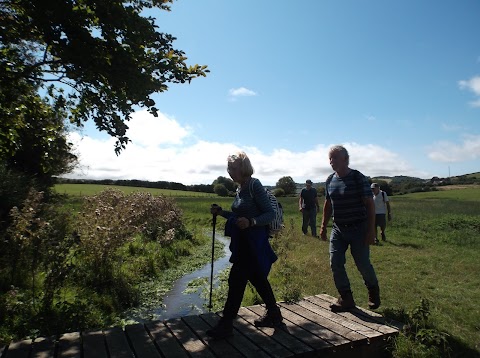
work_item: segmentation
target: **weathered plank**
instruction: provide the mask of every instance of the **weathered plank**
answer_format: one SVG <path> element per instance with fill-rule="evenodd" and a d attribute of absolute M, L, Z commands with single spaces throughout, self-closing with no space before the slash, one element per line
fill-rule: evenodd
<path fill-rule="evenodd" d="M 16 342 L 12 342 L 9 346 L 7 352 L 7 358 L 28 358 L 30 354 L 32 342 L 32 340 L 28 339 L 29 340 L 24 340 Z"/>
<path fill-rule="evenodd" d="M 315 304 L 305 300 L 303 300 L 298 303 L 300 306 L 305 308 L 320 316 L 320 319 L 331 327 L 343 327 L 338 330 L 343 331 L 348 330 L 349 339 L 353 341 L 360 342 L 365 338 L 370 339 L 383 335 L 381 333 L 364 325 L 362 325 L 354 321 L 350 321 L 346 319 L 342 314 L 334 313 L 329 309 Z"/>
<path fill-rule="evenodd" d="M 209 350 L 208 346 L 203 343 L 188 326 L 182 319 L 173 319 L 165 322 L 168 327 L 183 346 L 190 356 L 195 357 L 201 357 L 212 358 L 214 357 L 213 353 Z"/>
<path fill-rule="evenodd" d="M 224 357 L 238 358 L 243 357 L 267 358 L 332 357 L 338 358 L 351 357 L 369 358 L 384 355 L 388 339 L 398 334 L 401 323 L 395 321 L 392 327 L 380 314 L 358 307 L 348 312 L 333 313 L 328 306 L 335 301 L 334 297 L 322 294 L 305 298 L 294 304 L 279 302 L 284 320 L 284 325 L 276 328 L 258 328 L 254 326 L 254 320 L 264 313 L 264 305 L 258 305 L 241 308 L 234 322 L 234 335 L 224 340 L 214 340 L 207 336 L 206 331 L 217 324 L 221 313 L 210 313 L 142 324 L 127 325 L 124 329 L 117 327 L 102 331 L 97 331 L 65 333 L 59 337 L 40 338 L 13 342 L 5 347 L 0 347 L 0 358 L 138 358 L 176 358 L 199 357 L 213 358 Z"/>
<path fill-rule="evenodd" d="M 57 357 L 62 358 L 81 358 L 81 337 L 80 332 L 74 332 L 70 333 L 66 333 L 62 335 L 59 339 L 57 346 Z"/>
<path fill-rule="evenodd" d="M 158 321 L 149 323 L 146 326 L 156 345 L 161 352 L 165 357 L 180 358 L 184 358 L 188 357 L 188 355 L 184 348 L 181 345 L 175 338 L 175 337 L 165 325 L 163 322 Z"/>
<path fill-rule="evenodd" d="M 271 356 L 280 358 L 285 357 L 290 357 L 294 354 L 269 336 L 263 332 L 259 330 L 249 323 L 242 318 L 234 321 L 234 327 L 254 343 L 261 347 Z M 245 307 L 241 307 L 238 314 L 240 318 L 245 314 L 244 310 L 248 311 Z"/>
<path fill-rule="evenodd" d="M 95 358 L 108 358 L 108 355 L 103 334 L 103 331 L 90 331 L 82 333 L 83 345 L 83 353 L 84 357 Z"/>
<path fill-rule="evenodd" d="M 207 323 L 198 316 L 188 316 L 181 318 L 200 338 L 213 352 L 216 356 L 223 357 L 244 357 L 235 347 L 231 345 L 225 340 L 216 340 L 212 339 L 206 335 L 206 331 L 211 327 Z"/>
<path fill-rule="evenodd" d="M 154 343 L 147 332 L 143 324 L 136 324 L 132 325 L 125 326 L 125 332 L 137 357 L 148 358 L 157 358 L 161 357 L 161 356 Z"/>
<path fill-rule="evenodd" d="M 385 317 L 373 311 L 370 311 L 358 306 L 351 311 L 352 315 L 344 315 L 348 318 L 349 317 L 353 319 L 353 317 L 362 317 L 362 323 L 383 333 L 388 334 L 395 334 L 403 328 L 403 324 L 397 321 L 391 320 L 388 323 Z M 322 302 L 327 301 L 325 302 L 333 303 L 335 299 L 329 295 L 321 294 L 322 295 L 317 295 L 306 298 L 306 299 L 316 303 Z"/>
<path fill-rule="evenodd" d="M 109 357 L 114 358 L 134 358 L 134 354 L 131 349 L 128 343 L 125 333 L 121 327 L 115 327 L 104 331 L 105 342 L 109 353 Z"/>
<path fill-rule="evenodd" d="M 290 351 L 299 356 L 307 356 L 314 351 L 313 348 L 307 345 L 293 335 L 289 334 L 286 326 L 284 326 L 279 329 L 269 328 L 258 328 L 263 332 L 268 335 L 286 348 Z M 264 314 L 265 308 L 261 306 L 258 305 L 247 308 L 249 309 L 243 311 L 245 312 L 251 311 L 251 314 L 244 313 L 242 317 L 244 319 L 251 324 L 254 324 L 254 320 L 260 316 Z"/>
<path fill-rule="evenodd" d="M 227 340 L 211 340 L 211 345 L 221 344 L 225 341 L 232 346 L 244 356 L 247 357 L 263 358 L 270 357 L 262 348 L 252 342 L 242 334 L 236 329 L 234 329 L 234 336 L 226 339 Z M 211 313 L 199 315 L 201 318 L 212 327 L 215 326 L 220 318 L 219 316 Z"/>
<path fill-rule="evenodd" d="M 55 339 L 54 337 L 50 337 L 48 338 L 39 338 L 35 339 L 32 346 L 32 350 L 31 357 L 34 358 L 53 358 L 55 353 Z"/>

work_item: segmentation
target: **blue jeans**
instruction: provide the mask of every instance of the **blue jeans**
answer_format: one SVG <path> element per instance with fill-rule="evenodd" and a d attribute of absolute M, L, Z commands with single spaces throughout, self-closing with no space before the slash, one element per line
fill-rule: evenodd
<path fill-rule="evenodd" d="M 357 268 L 361 274 L 365 284 L 369 288 L 377 286 L 378 282 L 375 271 L 370 261 L 369 253 L 370 255 L 369 245 L 365 245 L 366 225 L 366 221 L 346 227 L 339 227 L 334 223 L 332 227 L 329 250 L 330 254 L 330 264 L 333 275 L 334 282 L 336 287 L 339 292 L 351 290 L 350 283 L 345 268 L 346 258 L 345 254 L 349 246 Z"/>
<path fill-rule="evenodd" d="M 311 230 L 312 236 L 317 236 L 316 227 L 316 217 L 317 213 L 316 208 L 312 208 L 314 209 L 303 209 L 302 211 L 303 217 L 302 232 L 307 235 L 308 226 L 310 226 Z"/>

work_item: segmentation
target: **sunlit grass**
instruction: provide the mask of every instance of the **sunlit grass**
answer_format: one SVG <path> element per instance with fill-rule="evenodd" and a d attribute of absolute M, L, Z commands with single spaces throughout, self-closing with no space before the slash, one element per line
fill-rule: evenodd
<path fill-rule="evenodd" d="M 447 332 L 451 337 L 480 352 L 480 309 L 477 302 L 480 295 L 480 264 L 478 259 L 480 248 L 480 189 L 463 189 L 410 194 L 391 197 L 393 220 L 387 226 L 387 241 L 371 248 L 371 258 L 380 281 L 382 301 L 379 313 L 398 309 L 411 310 L 418 306 L 422 299 L 428 299 L 431 303 L 431 320 L 437 329 Z M 280 201 L 284 207 L 286 227 L 280 236 L 271 241 L 280 259 L 273 265 L 270 279 L 278 300 L 288 299 L 295 295 L 296 290 L 300 290 L 300 297 L 322 293 L 337 296 L 329 265 L 328 243 L 312 237 L 301 235 L 301 215 L 298 211 L 298 197 L 281 197 Z M 175 199 L 183 212 L 186 225 L 192 230 L 199 231 L 212 228 L 212 216 L 209 211 L 210 205 L 215 202 L 228 210 L 233 198 L 207 197 L 179 197 Z M 367 308 L 367 291 L 349 253 L 347 257 L 347 269 L 357 305 Z M 258 302 L 258 296 L 248 288 L 242 304 L 249 305 Z M 215 307 L 220 308 L 225 298 L 226 284 L 223 289 L 216 292 L 213 298 L 218 298 Z M 223 232 L 224 219 L 219 218 L 216 227 L 217 232 Z M 401 341 L 399 351 L 413 349 L 409 344 Z M 203 260 L 209 262 L 208 245 L 206 245 Z M 317 218 L 317 225 L 321 224 L 321 213 Z"/>

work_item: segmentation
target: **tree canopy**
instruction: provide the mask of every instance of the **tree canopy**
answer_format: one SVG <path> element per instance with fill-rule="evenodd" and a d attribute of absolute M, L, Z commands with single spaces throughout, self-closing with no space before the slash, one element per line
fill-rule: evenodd
<path fill-rule="evenodd" d="M 289 195 L 297 193 L 296 192 L 296 184 L 292 177 L 290 176 L 285 176 L 281 178 L 280 178 L 276 184 L 276 187 L 284 190 L 285 195 Z"/>
<path fill-rule="evenodd" d="M 117 139 L 115 150 L 117 155 L 129 141 L 127 136 L 128 122 L 135 108 L 147 108 L 149 112 L 156 116 L 158 111 L 151 94 L 168 90 L 168 83 L 185 83 L 208 72 L 206 66 L 197 65 L 187 66 L 184 52 L 173 48 L 174 36 L 159 32 L 154 18 L 142 15 L 142 11 L 153 8 L 168 11 L 173 0 L 132 0 L 127 2 L 118 0 L 1 0 L 0 5 L 0 85 L 5 88 L 11 88 L 19 83 L 43 90 L 52 107 L 65 110 L 71 123 L 81 127 L 88 120 L 93 120 L 98 130 L 106 132 Z M 4 105 L 5 98 L 0 98 L 0 105 Z M 6 134 L 2 140 L 8 139 Z"/>

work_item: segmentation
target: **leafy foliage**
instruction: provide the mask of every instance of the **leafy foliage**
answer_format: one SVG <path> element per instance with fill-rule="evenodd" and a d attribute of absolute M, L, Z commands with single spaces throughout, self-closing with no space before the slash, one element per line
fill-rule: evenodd
<path fill-rule="evenodd" d="M 141 235 L 155 241 L 161 245 L 166 245 L 174 240 L 183 230 L 183 225 L 181 219 L 181 212 L 172 200 L 160 196 L 155 197 L 148 193 L 139 192 L 126 196 L 123 192 L 113 189 L 107 189 L 99 194 L 91 197 L 86 198 L 81 212 L 78 217 L 76 228 L 80 243 L 80 248 L 84 255 L 83 259 L 90 269 L 95 268 L 94 284 L 100 287 L 108 283 L 112 278 L 117 256 L 117 250 L 126 243 L 132 241 L 136 235 Z"/>
<path fill-rule="evenodd" d="M 292 177 L 288 176 L 287 176 L 280 178 L 276 184 L 276 187 L 280 188 L 284 190 L 285 195 L 291 195 L 296 193 L 296 185 Z"/>
<path fill-rule="evenodd" d="M 223 177 L 224 176 L 219 176 L 212 184 L 213 188 L 214 187 L 217 185 L 222 185 L 225 187 L 229 194 L 231 194 L 235 192 L 236 190 L 236 185 L 234 181 L 229 178 Z"/>
<path fill-rule="evenodd" d="M 0 3 L 0 25 L 2 29 L 0 48 L 0 75 L 2 87 L 9 88 L 16 84 L 35 89 L 52 83 L 47 92 L 54 108 L 68 111 L 71 122 L 79 126 L 92 118 L 97 128 L 117 138 L 115 150 L 118 154 L 128 142 L 126 134 L 128 127 L 125 122 L 129 120 L 134 107 L 145 107 L 156 117 L 155 101 L 150 97 L 153 93 L 167 91 L 169 83 L 186 83 L 199 76 L 205 76 L 208 71 L 205 66 L 187 66 L 184 52 L 173 48 L 174 36 L 159 32 L 154 18 L 141 16 L 143 11 L 154 7 L 168 11 L 173 0 L 135 0 L 127 2 L 116 0 L 87 0 L 77 1 L 51 0 L 47 1 L 7 0 Z M 15 133 L 7 133 L 6 138 L 12 140 Z M 7 98 L 0 98 L 2 105 L 9 102 Z"/>

